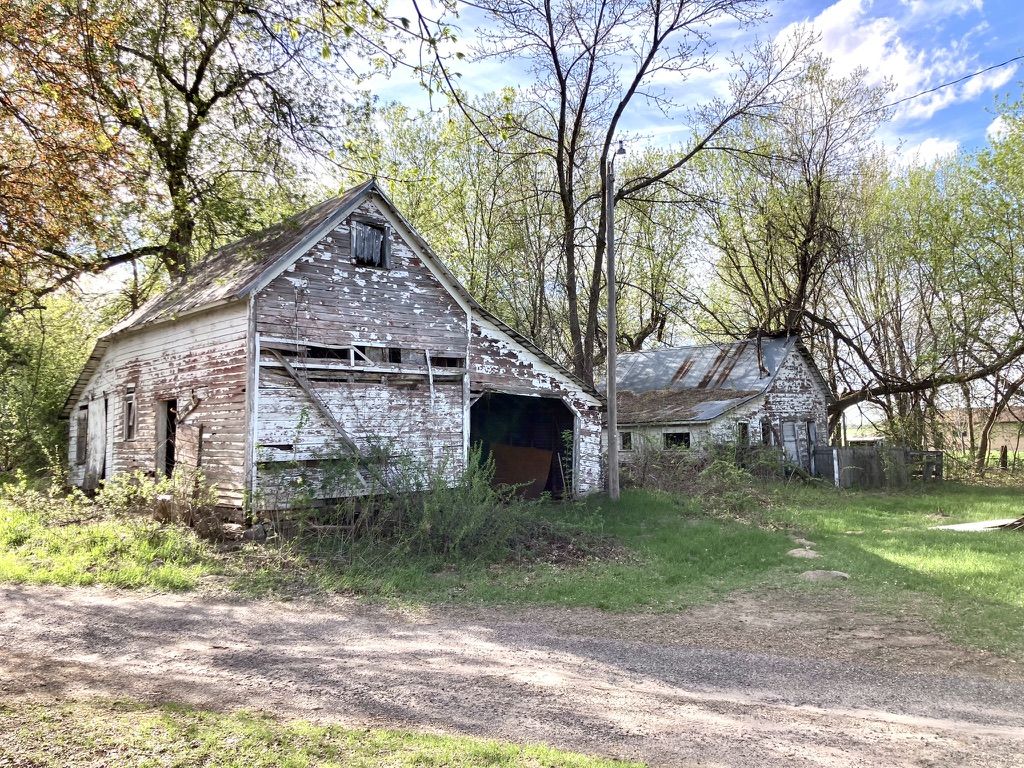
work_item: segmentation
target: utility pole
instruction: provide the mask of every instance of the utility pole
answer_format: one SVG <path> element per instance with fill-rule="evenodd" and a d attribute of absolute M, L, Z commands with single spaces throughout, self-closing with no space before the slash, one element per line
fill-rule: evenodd
<path fill-rule="evenodd" d="M 616 303 L 617 297 L 615 271 L 614 225 L 615 181 L 614 164 L 615 156 L 626 154 L 623 144 L 620 140 L 618 150 L 606 161 L 606 242 L 607 264 L 607 359 L 606 382 L 608 450 L 608 491 L 611 501 L 618 501 L 620 497 L 619 474 L 616 386 L 617 368 L 617 340 Z"/>

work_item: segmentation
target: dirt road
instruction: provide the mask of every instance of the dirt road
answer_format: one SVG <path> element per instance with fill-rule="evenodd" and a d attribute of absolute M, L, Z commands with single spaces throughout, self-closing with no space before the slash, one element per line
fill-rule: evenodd
<path fill-rule="evenodd" d="M 115 697 L 149 701 L 178 701 L 219 709 L 245 708 L 352 724 L 401 726 L 549 743 L 563 748 L 670 765 L 733 766 L 1024 766 L 1024 682 L 1012 663 L 958 650 L 914 625 L 893 630 L 883 619 L 853 619 L 849 605 L 826 610 L 773 603 L 771 596 L 746 597 L 673 616 L 608 616 L 595 611 L 543 609 L 526 611 L 433 609 L 415 614 L 349 602 L 270 604 L 204 598 L 48 588 L 0 587 L 0 697 Z"/>

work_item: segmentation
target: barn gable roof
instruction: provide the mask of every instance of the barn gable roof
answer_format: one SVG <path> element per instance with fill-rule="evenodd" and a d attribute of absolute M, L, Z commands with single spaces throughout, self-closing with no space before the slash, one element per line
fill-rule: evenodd
<path fill-rule="evenodd" d="M 444 265 L 427 243 L 405 218 L 374 180 L 369 180 L 346 191 L 339 197 L 326 200 L 265 229 L 215 250 L 197 264 L 186 279 L 174 282 L 167 290 L 148 301 L 136 311 L 112 327 L 99 338 L 65 404 L 63 415 L 66 419 L 114 338 L 129 332 L 247 298 L 280 274 L 352 214 L 359 205 L 370 197 L 387 209 L 402 226 L 403 234 L 429 257 L 431 264 L 458 299 L 475 312 L 493 322 L 513 339 L 592 396 L 601 398 L 593 388 L 552 359 L 531 340 L 516 331 L 482 307 Z"/>
<path fill-rule="evenodd" d="M 347 191 L 340 197 L 324 201 L 267 228 L 215 250 L 195 265 L 186 279 L 177 281 L 105 333 L 104 337 L 156 323 L 175 319 L 180 316 L 246 297 L 267 273 L 298 258 L 333 229 L 354 210 L 366 193 L 376 189 L 375 182 L 369 181 Z"/>
<path fill-rule="evenodd" d="M 829 390 L 806 349 L 796 336 L 744 340 L 725 344 L 659 349 L 621 355 L 617 382 L 619 393 L 619 422 L 624 424 L 675 423 L 697 423 L 708 422 L 765 393 L 775 379 L 784 361 L 794 351 L 804 356 L 825 392 Z"/>

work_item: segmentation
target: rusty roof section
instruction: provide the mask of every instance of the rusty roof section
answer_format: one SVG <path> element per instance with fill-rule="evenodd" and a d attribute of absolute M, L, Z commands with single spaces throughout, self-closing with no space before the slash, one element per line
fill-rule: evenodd
<path fill-rule="evenodd" d="M 630 391 L 623 391 L 618 394 L 619 423 L 625 425 L 666 423 L 696 423 L 708 420 L 758 395 L 761 391 L 740 391 L 703 388 L 705 389 L 663 389 L 637 393 Z"/>
<path fill-rule="evenodd" d="M 824 380 L 797 336 L 745 340 L 723 344 L 659 349 L 621 355 L 617 378 L 619 393 L 619 422 L 625 424 L 666 423 L 697 423 L 710 421 L 766 391 L 786 358 L 793 350 L 804 356 L 823 385 Z"/>

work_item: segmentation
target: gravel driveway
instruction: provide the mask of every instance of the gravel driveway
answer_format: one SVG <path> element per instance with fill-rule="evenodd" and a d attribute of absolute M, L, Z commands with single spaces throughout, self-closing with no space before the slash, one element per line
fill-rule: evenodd
<path fill-rule="evenodd" d="M 916 630 L 886 641 L 885 621 L 849 623 L 849 609 L 839 605 L 831 614 L 805 617 L 821 636 L 812 646 L 798 607 L 784 610 L 768 596 L 743 597 L 716 607 L 669 616 L 609 616 L 596 611 L 545 609 L 519 611 L 448 609 L 402 612 L 352 602 L 268 604 L 193 597 L 10 586 L 0 588 L 0 697 L 115 697 L 151 701 L 179 701 L 219 709 L 244 708 L 351 724 L 400 726 L 548 743 L 567 749 L 647 761 L 655 765 L 748 766 L 1024 766 L 1024 681 L 1010 662 L 968 654 Z"/>

